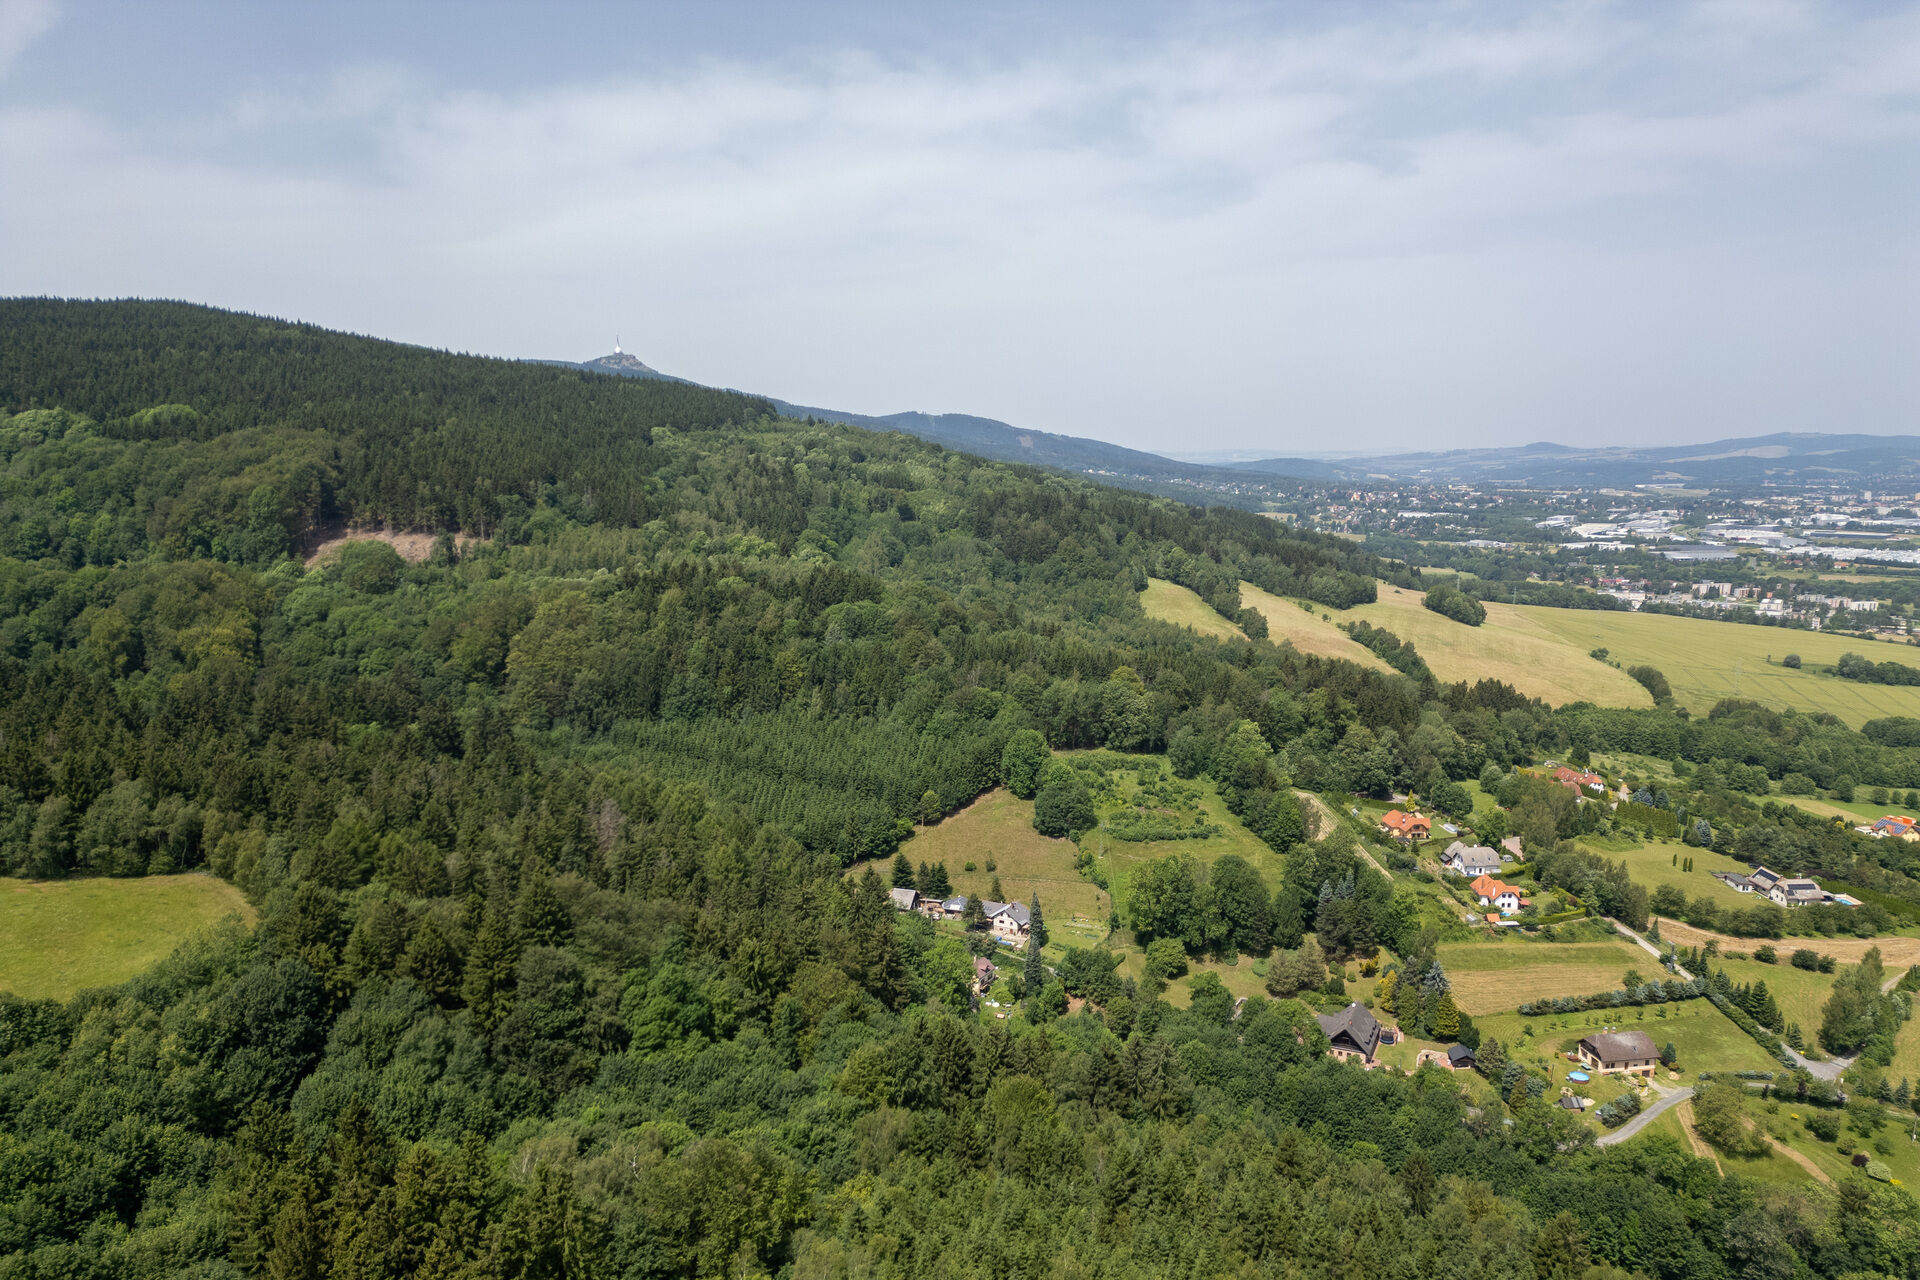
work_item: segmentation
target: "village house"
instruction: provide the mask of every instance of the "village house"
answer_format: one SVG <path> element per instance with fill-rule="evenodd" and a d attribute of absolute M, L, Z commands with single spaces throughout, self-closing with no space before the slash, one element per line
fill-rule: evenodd
<path fill-rule="evenodd" d="M 986 957 L 976 957 L 974 961 L 974 991 L 981 996 L 985 996 L 991 989 L 997 978 L 997 969 Z"/>
<path fill-rule="evenodd" d="M 1495 906 L 1503 914 L 1512 914 L 1528 904 L 1528 900 L 1522 896 L 1517 888 L 1506 884 L 1484 873 L 1471 882 L 1468 890 L 1477 897 L 1480 906 Z"/>
<path fill-rule="evenodd" d="M 1370 1012 L 1358 1002 L 1352 1002 L 1337 1015 L 1315 1014 L 1316 1018 L 1330 1042 L 1330 1054 L 1340 1061 L 1356 1059 L 1366 1065 L 1372 1065 L 1382 1038 L 1382 1027 Z"/>
<path fill-rule="evenodd" d="M 1652 1079 L 1658 1063 L 1658 1051 L 1651 1037 L 1642 1030 L 1597 1033 L 1581 1039 L 1577 1047 L 1578 1056 L 1584 1068 L 1602 1074 L 1619 1074 L 1636 1075 Z"/>
<path fill-rule="evenodd" d="M 1379 824 L 1388 835 L 1402 840 L 1425 840 L 1431 836 L 1431 821 L 1417 813 L 1411 814 L 1395 809 L 1384 815 Z"/>
<path fill-rule="evenodd" d="M 892 888 L 890 892 L 892 904 L 896 910 L 905 911 L 911 911 L 915 910 L 918 898 L 917 892 L 910 888 Z"/>
<path fill-rule="evenodd" d="M 1552 780 L 1579 793 L 1583 789 L 1604 793 L 1606 789 L 1605 781 L 1598 774 L 1562 765 L 1556 768 L 1551 775 Z"/>
<path fill-rule="evenodd" d="M 1029 908 L 1025 904 L 983 901 L 983 908 L 987 921 L 996 937 L 1013 944 L 1024 945 L 1028 939 L 1031 917 Z"/>
<path fill-rule="evenodd" d="M 1868 832 L 1878 838 L 1894 837 L 1909 841 L 1920 840 L 1920 831 L 1916 831 L 1916 820 L 1910 817 L 1895 815 L 1887 815 L 1874 822 Z"/>
<path fill-rule="evenodd" d="M 1442 863 L 1448 870 L 1471 878 L 1498 871 L 1502 864 L 1501 855 L 1495 850 L 1482 846 L 1469 846 L 1459 840 L 1449 845 L 1442 857 Z"/>

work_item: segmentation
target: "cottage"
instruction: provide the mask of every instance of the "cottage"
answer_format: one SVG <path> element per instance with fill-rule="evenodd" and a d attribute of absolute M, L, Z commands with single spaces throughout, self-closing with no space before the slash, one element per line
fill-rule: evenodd
<path fill-rule="evenodd" d="M 1315 1014 L 1316 1018 L 1330 1041 L 1330 1053 L 1340 1061 L 1356 1059 L 1369 1066 L 1373 1063 L 1382 1038 L 1382 1028 L 1370 1012 L 1356 1001 L 1336 1015 Z"/>
<path fill-rule="evenodd" d="M 997 969 L 986 957 L 976 957 L 974 961 L 974 988 L 977 994 L 984 996 L 990 991 L 997 978 Z"/>
<path fill-rule="evenodd" d="M 1395 809 L 1383 816 L 1379 825 L 1392 838 L 1407 840 L 1425 840 L 1431 836 L 1431 821 L 1416 813 L 1411 814 Z"/>
<path fill-rule="evenodd" d="M 964 916 L 968 898 L 964 895 L 957 895 L 947 899 L 940 903 L 940 912 L 943 917 L 950 920 L 958 920 Z"/>
<path fill-rule="evenodd" d="M 905 911 L 913 911 L 916 906 L 918 895 L 916 891 L 910 888 L 893 888 L 890 892 L 892 904 L 896 910 Z"/>
<path fill-rule="evenodd" d="M 1030 909 L 1024 904 L 983 901 L 983 907 L 987 921 L 996 937 L 1011 944 L 1024 945 L 1028 938 L 1031 919 Z"/>
<path fill-rule="evenodd" d="M 1481 846 L 1470 846 L 1461 841 L 1453 841 L 1442 856 L 1442 863 L 1447 869 L 1470 878 L 1498 871 L 1502 864 L 1500 855 L 1495 850 Z"/>
<path fill-rule="evenodd" d="M 1595 1033 L 1580 1040 L 1577 1049 L 1578 1058 L 1588 1070 L 1606 1074 L 1628 1074 L 1652 1078 L 1658 1063 L 1658 1051 L 1652 1040 L 1643 1030 Z"/>
<path fill-rule="evenodd" d="M 1455 1070 L 1475 1067 L 1476 1057 L 1474 1051 L 1463 1044 L 1457 1044 L 1450 1045 L 1446 1052 L 1447 1064 Z"/>
<path fill-rule="evenodd" d="M 1528 902 L 1514 886 L 1508 885 L 1488 875 L 1483 874 L 1472 881 L 1468 888 L 1477 898 L 1480 906 L 1496 906 L 1505 915 L 1519 910 Z"/>

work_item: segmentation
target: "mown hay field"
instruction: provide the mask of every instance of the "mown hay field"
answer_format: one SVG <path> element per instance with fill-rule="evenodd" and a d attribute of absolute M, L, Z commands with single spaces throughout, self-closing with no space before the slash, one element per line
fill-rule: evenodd
<path fill-rule="evenodd" d="M 1626 942 L 1555 943 L 1511 938 L 1505 939 L 1441 944 L 1435 953 L 1450 980 L 1456 1004 L 1473 1017 L 1515 1009 L 1524 1002 L 1566 995 L 1581 995 L 1619 988 L 1625 971 L 1633 967 L 1649 978 L 1660 968 L 1655 958 Z"/>
<path fill-rule="evenodd" d="M 1268 622 L 1269 637 L 1274 643 L 1289 642 L 1302 652 L 1319 656 L 1341 658 L 1383 671 L 1392 671 L 1391 667 L 1370 650 L 1355 641 L 1335 623 L 1322 616 L 1332 612 L 1319 604 L 1305 610 L 1294 600 L 1274 595 L 1244 580 L 1240 585 L 1242 604 L 1258 611 Z"/>
<path fill-rule="evenodd" d="M 31 999 L 66 999 L 79 991 L 128 981 L 164 958 L 192 934 L 234 914 L 250 925 L 256 914 L 237 888 L 210 875 L 187 874 L 133 878 L 92 878 L 56 881 L 0 880 L 0 991 Z"/>
<path fill-rule="evenodd" d="M 1168 580 L 1149 578 L 1147 588 L 1141 595 L 1141 604 L 1149 618 L 1185 627 L 1201 635 L 1224 640 L 1246 638 L 1238 626 L 1221 616 L 1196 593 L 1190 589 Z"/>

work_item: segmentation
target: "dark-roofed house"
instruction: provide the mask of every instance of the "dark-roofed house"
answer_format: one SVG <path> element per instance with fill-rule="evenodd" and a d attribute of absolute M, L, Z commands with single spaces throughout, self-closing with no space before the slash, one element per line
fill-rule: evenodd
<path fill-rule="evenodd" d="M 1025 944 L 1032 918 L 1027 904 L 984 901 L 982 905 L 993 932 L 998 937 L 1010 943 Z"/>
<path fill-rule="evenodd" d="M 1456 1043 L 1449 1047 L 1446 1054 L 1449 1067 L 1456 1069 L 1470 1068 L 1475 1065 L 1476 1059 L 1474 1051 L 1463 1044 Z"/>
<path fill-rule="evenodd" d="M 1328 1015 L 1315 1014 L 1330 1043 L 1330 1053 L 1341 1061 L 1357 1058 L 1364 1064 L 1371 1065 L 1381 1041 L 1383 1029 L 1368 1009 L 1354 1001 L 1338 1014 Z"/>
<path fill-rule="evenodd" d="M 1580 1040 L 1576 1051 L 1584 1067 L 1603 1074 L 1633 1074 L 1652 1078 L 1658 1065 L 1658 1051 L 1653 1041 L 1643 1030 L 1596 1033 Z"/>

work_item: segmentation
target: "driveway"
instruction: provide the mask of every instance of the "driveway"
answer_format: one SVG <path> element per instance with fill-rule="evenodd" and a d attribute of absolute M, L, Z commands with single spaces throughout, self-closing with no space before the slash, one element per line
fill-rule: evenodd
<path fill-rule="evenodd" d="M 1635 1117 L 1618 1128 L 1599 1137 L 1596 1141 L 1597 1146 L 1614 1145 L 1630 1138 L 1665 1111 L 1692 1097 L 1694 1092 L 1690 1086 L 1665 1092 L 1655 1103 L 1644 1109 Z"/>
<path fill-rule="evenodd" d="M 1619 931 L 1657 959 L 1663 958 L 1665 953 L 1660 947 L 1613 918 L 1603 917 Z M 1674 971 L 1677 975 L 1690 981 L 1694 975 L 1676 964 Z"/>

